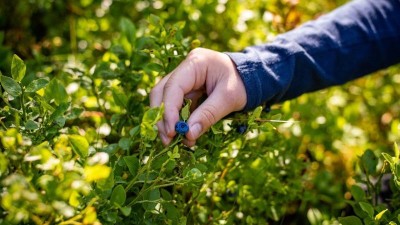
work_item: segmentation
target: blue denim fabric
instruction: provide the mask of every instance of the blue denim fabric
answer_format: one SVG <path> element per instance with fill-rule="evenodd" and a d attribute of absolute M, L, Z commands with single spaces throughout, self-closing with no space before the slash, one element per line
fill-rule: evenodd
<path fill-rule="evenodd" d="M 247 104 L 244 110 L 249 110 L 263 104 L 269 106 L 275 103 L 294 98 L 304 93 L 315 91 L 329 86 L 338 85 L 375 71 L 400 62 L 400 0 L 355 0 L 314 21 L 309 22 L 291 31 L 278 36 L 273 42 L 261 45 L 248 47 L 243 52 L 233 53 L 227 53 L 236 65 L 240 75 L 245 84 L 247 95 Z"/>

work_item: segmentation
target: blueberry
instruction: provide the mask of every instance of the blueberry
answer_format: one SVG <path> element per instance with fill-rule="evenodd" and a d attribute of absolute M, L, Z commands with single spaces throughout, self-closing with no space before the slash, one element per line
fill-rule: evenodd
<path fill-rule="evenodd" d="M 175 131 L 179 134 L 184 135 L 189 131 L 189 127 L 187 123 L 184 121 L 178 121 L 175 126 Z"/>
<path fill-rule="evenodd" d="M 241 134 L 244 134 L 247 130 L 247 125 L 241 124 L 242 125 L 238 125 L 236 128 L 236 131 Z"/>

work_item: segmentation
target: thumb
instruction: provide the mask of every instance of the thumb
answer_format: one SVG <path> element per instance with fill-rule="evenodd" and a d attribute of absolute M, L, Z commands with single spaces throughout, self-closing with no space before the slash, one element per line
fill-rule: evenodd
<path fill-rule="evenodd" d="M 189 131 L 186 135 L 187 140 L 191 142 L 195 141 L 199 137 L 206 131 L 214 124 L 221 119 L 230 113 L 234 110 L 235 101 L 232 97 L 226 96 L 221 92 L 215 91 L 193 112 L 188 121 L 189 127 Z"/>

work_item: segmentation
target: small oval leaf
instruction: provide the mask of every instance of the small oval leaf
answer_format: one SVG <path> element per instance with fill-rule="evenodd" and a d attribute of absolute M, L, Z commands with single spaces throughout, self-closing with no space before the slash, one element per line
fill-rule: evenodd
<path fill-rule="evenodd" d="M 22 90 L 20 86 L 16 81 L 11 78 L 6 76 L 0 75 L 0 81 L 2 86 L 7 93 L 14 97 L 17 97 L 21 95 L 22 94 Z"/>
<path fill-rule="evenodd" d="M 113 203 L 118 204 L 116 205 L 121 206 L 125 203 L 126 199 L 126 193 L 122 185 L 119 185 L 115 187 L 111 195 L 111 196 L 110 200 L 112 204 Z"/>

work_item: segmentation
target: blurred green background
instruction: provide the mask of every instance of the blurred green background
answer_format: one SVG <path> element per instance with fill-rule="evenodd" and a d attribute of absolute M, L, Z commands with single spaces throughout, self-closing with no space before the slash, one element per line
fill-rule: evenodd
<path fill-rule="evenodd" d="M 123 132 L 138 124 L 148 104 L 147 94 L 138 95 L 136 91 L 148 93 L 159 78 L 173 69 L 193 47 L 199 46 L 220 51 L 239 51 L 247 46 L 272 41 L 276 35 L 295 28 L 304 22 L 318 17 L 344 4 L 345 0 L 167 0 L 136 1 L 132 0 L 22 0 L 14 1 L 0 0 L 0 69 L 3 74 L 10 74 L 10 67 L 13 54 L 20 56 L 27 65 L 27 74 L 31 77 L 57 78 L 67 90 L 71 104 L 82 107 L 86 111 L 98 111 L 105 114 L 103 119 L 89 114 L 87 118 L 67 123 L 67 127 L 76 127 L 93 133 L 93 137 L 86 136 L 94 147 L 96 129 L 108 120 L 112 130 L 110 135 L 101 139 L 102 147 L 118 142 L 128 135 Z M 260 116 L 266 119 L 277 118 L 286 121 L 297 121 L 286 123 L 271 123 L 271 127 L 257 126 L 245 137 L 235 136 L 229 143 L 217 132 L 222 125 L 218 125 L 199 142 L 198 150 L 205 149 L 210 151 L 201 188 L 203 195 L 197 196 L 192 204 L 179 209 L 190 210 L 193 224 L 210 224 L 248 224 L 337 224 L 336 218 L 355 214 L 348 201 L 353 198 L 349 188 L 365 175 L 359 165 L 359 157 L 369 148 L 378 156 L 383 152 L 392 152 L 393 143 L 400 140 L 400 88 L 400 66 L 394 66 L 341 86 L 303 95 L 296 99 L 275 105 L 270 113 Z M 79 73 L 90 74 L 92 70 L 115 63 L 116 68 L 124 68 L 123 75 L 108 74 L 123 84 L 104 85 L 99 80 L 93 88 L 95 92 L 87 91 L 83 83 L 77 92 L 68 91 Z M 156 15 L 168 32 L 174 23 L 179 28 L 173 40 L 164 41 L 163 30 L 155 28 L 150 15 Z M 126 94 L 134 103 L 125 109 L 121 109 L 114 96 L 101 88 L 136 94 Z M 161 48 L 170 47 L 178 52 L 178 58 L 167 59 Z M 179 192 L 182 203 L 191 198 L 190 194 Z M 161 52 L 159 56 L 146 55 L 149 48 Z M 102 109 L 98 99 L 111 104 Z M 160 142 L 152 143 L 157 150 L 161 148 Z M 137 139 L 130 147 L 139 146 Z M 169 66 L 158 69 L 160 64 Z M 126 31 L 134 31 L 133 37 Z M 133 78 L 140 73 L 142 78 Z M 382 168 L 382 162 L 376 169 Z"/>

